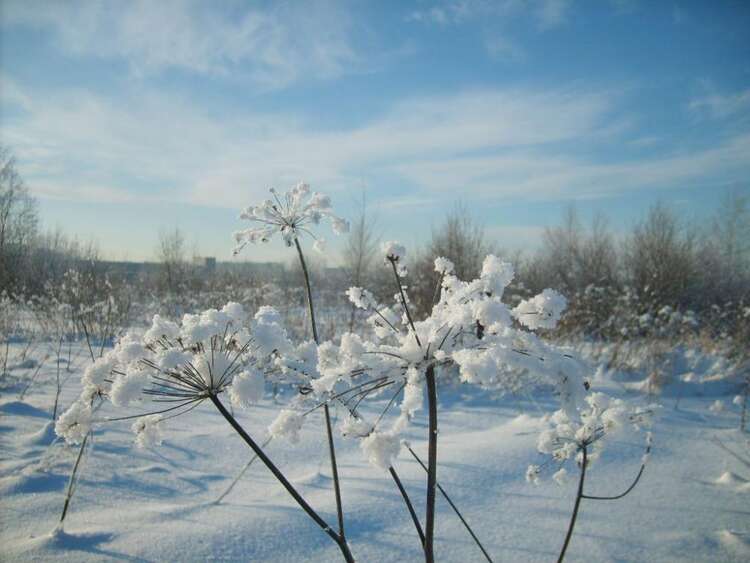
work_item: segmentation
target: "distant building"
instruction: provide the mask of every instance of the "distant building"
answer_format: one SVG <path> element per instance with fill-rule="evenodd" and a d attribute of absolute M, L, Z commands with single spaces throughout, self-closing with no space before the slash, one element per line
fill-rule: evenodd
<path fill-rule="evenodd" d="M 217 262 L 215 257 L 193 257 L 193 266 L 200 271 L 201 274 L 206 275 L 213 275 L 216 271 Z"/>

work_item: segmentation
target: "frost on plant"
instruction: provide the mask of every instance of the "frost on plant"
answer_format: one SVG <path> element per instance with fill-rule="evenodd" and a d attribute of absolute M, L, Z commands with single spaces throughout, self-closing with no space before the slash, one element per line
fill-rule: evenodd
<path fill-rule="evenodd" d="M 146 448 L 161 445 L 162 441 L 161 437 L 160 424 L 162 420 L 162 416 L 157 414 L 140 417 L 132 424 L 131 428 L 135 435 L 136 445 L 141 448 Z"/>
<path fill-rule="evenodd" d="M 406 272 L 405 264 L 406 250 L 399 242 L 391 241 L 382 245 L 385 264 L 395 272 L 396 293 L 392 304 L 380 304 L 369 290 L 357 287 L 348 288 L 346 295 L 352 303 L 370 314 L 368 321 L 375 335 L 366 340 L 352 334 L 343 334 L 339 346 L 332 342 L 323 343 L 318 349 L 318 364 L 305 370 L 315 374 L 311 389 L 325 403 L 333 393 L 353 411 L 362 400 L 377 397 L 391 397 L 384 411 L 372 422 L 362 422 L 358 416 L 350 416 L 342 427 L 346 434 L 363 437 L 362 449 L 368 459 L 379 467 L 391 462 L 401 449 L 394 445 L 422 405 L 425 373 L 429 369 L 437 370 L 438 378 L 458 377 L 463 382 L 503 391 L 516 391 L 545 381 L 559 388 L 571 387 L 566 394 L 585 394 L 582 366 L 566 350 L 553 346 L 537 337 L 532 328 L 553 328 L 561 316 L 565 300 L 549 289 L 531 301 L 523 316 L 503 303 L 502 297 L 514 274 L 512 266 L 492 255 L 485 258 L 479 279 L 466 281 L 457 278 L 450 260 L 437 258 L 434 268 L 441 273 L 439 297 L 429 316 L 418 321 L 409 315 L 408 290 L 401 284 Z M 530 316 L 533 311 L 534 322 L 516 323 L 514 319 Z M 391 420 L 387 412 L 397 405 L 399 410 Z M 282 361 L 288 361 L 288 355 L 282 354 Z"/>
<path fill-rule="evenodd" d="M 246 408 L 260 401 L 263 396 L 265 384 L 265 380 L 263 374 L 259 371 L 250 369 L 246 370 L 235 376 L 229 391 L 230 398 L 233 404 Z"/>
<path fill-rule="evenodd" d="M 154 445 L 160 442 L 160 427 L 168 420 L 193 408 L 206 399 L 227 392 L 234 404 L 246 408 L 262 398 L 266 373 L 274 370 L 274 361 L 269 350 L 285 350 L 290 344 L 282 327 L 278 326 L 279 316 L 272 308 L 263 308 L 249 323 L 243 307 L 237 303 L 230 302 L 221 309 L 209 309 L 197 314 L 185 314 L 180 323 L 172 323 L 155 314 L 150 328 L 141 335 L 133 332 L 126 334 L 110 353 L 95 361 L 84 373 L 82 397 L 58 419 L 58 433 L 70 442 L 80 441 L 90 426 L 90 403 L 95 396 L 107 399 L 116 407 L 137 407 L 148 411 L 131 426 L 140 445 Z M 255 331 L 261 336 L 260 343 L 250 334 Z"/>
<path fill-rule="evenodd" d="M 543 419 L 544 428 L 541 432 L 536 446 L 540 453 L 550 455 L 559 465 L 572 458 L 580 463 L 582 448 L 591 448 L 587 457 L 589 464 L 600 457 L 607 443 L 621 434 L 629 427 L 637 430 L 649 424 L 654 407 L 647 409 L 631 408 L 622 400 L 609 397 L 603 393 L 594 392 L 585 396 L 582 403 L 573 408 L 561 409 Z"/>
<path fill-rule="evenodd" d="M 249 243 L 268 242 L 276 233 L 280 234 L 287 246 L 291 246 L 304 233 L 314 237 L 308 227 L 319 224 L 323 219 L 330 221 L 334 233 L 339 234 L 346 233 L 349 229 L 349 223 L 332 212 L 330 197 L 316 192 L 310 192 L 309 184 L 299 183 L 286 193 L 280 195 L 275 189 L 271 189 L 272 199 L 265 200 L 261 205 L 247 207 L 239 217 L 258 225 L 238 232 L 234 234 L 237 245 L 233 253 L 238 254 Z M 323 250 L 322 242 L 316 245 L 316 250 Z"/>
<path fill-rule="evenodd" d="M 58 417 L 55 426 L 55 433 L 67 442 L 73 444 L 80 444 L 88 433 L 91 427 L 92 412 L 87 403 L 79 399 L 72 404 L 69 408 Z"/>
<path fill-rule="evenodd" d="M 285 438 L 294 444 L 300 441 L 299 433 L 302 427 L 303 419 L 302 414 L 293 410 L 285 409 L 280 412 L 268 429 L 271 436 Z"/>

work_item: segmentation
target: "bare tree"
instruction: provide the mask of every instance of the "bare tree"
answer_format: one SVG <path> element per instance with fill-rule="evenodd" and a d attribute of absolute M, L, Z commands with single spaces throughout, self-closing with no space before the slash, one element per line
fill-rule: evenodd
<path fill-rule="evenodd" d="M 682 227 L 673 212 L 661 203 L 651 208 L 646 219 L 636 225 L 625 247 L 625 261 L 630 284 L 634 288 L 644 304 L 656 306 L 669 305 L 679 307 L 689 306 L 691 301 L 696 295 L 690 291 L 697 286 L 696 274 L 694 234 Z"/>
<path fill-rule="evenodd" d="M 424 250 L 418 255 L 414 262 L 413 286 L 411 296 L 415 303 L 415 309 L 419 315 L 431 310 L 438 276 L 434 269 L 434 260 L 438 257 L 445 257 L 452 261 L 455 267 L 455 274 L 461 279 L 473 279 L 479 276 L 483 260 L 487 254 L 499 252 L 494 243 L 488 241 L 483 225 L 476 220 L 465 205 L 458 202 L 438 227 L 433 227 L 431 239 Z"/>
<path fill-rule="evenodd" d="M 178 293 L 182 284 L 186 268 L 185 245 L 185 238 L 180 229 L 177 227 L 172 231 L 160 230 L 157 248 L 157 259 L 162 265 L 162 286 L 164 290 L 170 293 Z"/>
<path fill-rule="evenodd" d="M 367 213 L 366 195 L 363 191 L 359 212 L 352 223 L 343 253 L 343 266 L 346 272 L 348 282 L 350 286 L 363 287 L 367 286 L 372 272 L 373 263 L 377 253 L 378 238 L 375 232 L 375 219 Z M 352 305 L 349 324 L 350 332 L 354 326 L 356 308 Z"/>
<path fill-rule="evenodd" d="M 7 148 L 0 145 L 0 290 L 12 288 L 23 284 L 32 247 L 37 235 L 38 217 L 36 203 L 29 192 L 16 168 L 16 161 Z"/>
<path fill-rule="evenodd" d="M 727 194 L 721 204 L 713 221 L 711 233 L 708 240 L 716 255 L 724 290 L 735 293 L 738 284 L 750 274 L 750 207 L 748 203 L 748 197 L 733 191 Z"/>
<path fill-rule="evenodd" d="M 556 287 L 570 296 L 583 291 L 590 286 L 608 286 L 615 283 L 617 272 L 617 251 L 614 240 L 608 229 L 606 216 L 600 215 L 595 216 L 588 230 L 583 226 L 574 207 L 570 206 L 566 209 L 561 226 L 546 228 L 543 239 L 542 247 L 530 264 L 529 273 L 533 273 L 533 279 L 528 280 L 534 290 L 539 290 L 549 287 Z"/>

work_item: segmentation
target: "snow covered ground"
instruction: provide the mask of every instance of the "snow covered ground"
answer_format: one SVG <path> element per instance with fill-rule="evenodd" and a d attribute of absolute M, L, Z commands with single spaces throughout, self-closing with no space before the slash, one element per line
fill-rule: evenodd
<path fill-rule="evenodd" d="M 254 465 L 230 495 L 217 505 L 215 501 L 250 456 L 250 451 L 209 403 L 170 422 L 162 445 L 148 450 L 135 447 L 129 420 L 98 426 L 63 532 L 53 533 L 61 511 L 67 480 L 77 449 L 57 442 L 49 424 L 54 396 L 55 363 L 48 360 L 22 402 L 18 400 L 19 385 L 0 391 L 0 559 L 12 561 L 300 561 L 340 561 L 339 549 L 303 514 L 262 465 Z M 620 501 L 584 501 L 567 559 L 571 561 L 750 561 L 750 476 L 748 435 L 738 432 L 738 410 L 730 404 L 735 391 L 724 382 L 701 382 L 702 373 L 670 387 L 657 400 L 663 405 L 653 428 L 655 449 L 639 486 Z M 563 541 L 575 494 L 577 474 L 563 488 L 547 478 L 537 486 L 525 482 L 526 467 L 541 460 L 535 446 L 540 415 L 558 408 L 551 393 L 500 397 L 463 387 L 440 388 L 439 481 L 451 495 L 495 561 L 555 561 Z M 423 557 L 408 514 L 389 476 L 365 462 L 357 443 L 341 438 L 337 443 L 349 543 L 358 561 L 418 561 Z M 267 447 L 270 457 L 286 471 L 305 497 L 333 524 L 336 509 L 328 467 L 322 417 L 314 414 L 306 421 L 299 446 L 276 440 Z M 636 438 L 611 446 L 589 472 L 587 493 L 613 495 L 627 487 L 638 470 L 644 441 Z M 483 561 L 483 557 L 447 504 L 439 496 L 436 550 L 439 561 Z M 425 473 L 404 449 L 396 466 L 422 516 Z M 260 405 L 235 415 L 260 440 L 279 409 L 268 393 Z M 653 401 L 626 386 L 625 375 L 599 377 L 596 386 L 616 396 L 644 404 Z M 76 398 L 86 351 L 76 348 L 62 395 L 63 408 Z M 426 457 L 426 415 L 422 412 L 407 433 L 416 452 Z M 30 364 L 11 368 L 12 377 L 30 377 L 36 367 Z M 718 398 L 727 407 L 723 410 L 709 409 Z M 107 405 L 99 414 L 122 415 Z M 717 440 L 746 460 L 732 456 Z M 21 349 L 11 348 L 11 357 Z"/>

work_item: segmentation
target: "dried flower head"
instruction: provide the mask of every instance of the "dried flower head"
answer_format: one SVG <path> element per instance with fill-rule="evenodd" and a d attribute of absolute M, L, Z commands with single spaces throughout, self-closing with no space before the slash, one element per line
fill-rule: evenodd
<path fill-rule="evenodd" d="M 334 234 L 348 233 L 349 225 L 347 221 L 335 215 L 332 210 L 330 197 L 317 192 L 310 193 L 309 184 L 299 183 L 289 191 L 280 196 L 274 188 L 270 190 L 273 197 L 256 206 L 250 206 L 241 213 L 241 218 L 261 225 L 240 231 L 234 234 L 237 245 L 233 254 L 239 253 L 248 243 L 268 242 L 279 231 L 287 246 L 291 246 L 302 233 L 306 233 L 315 238 L 308 225 L 317 225 L 324 218 L 330 221 Z M 322 251 L 322 243 L 315 247 Z"/>

